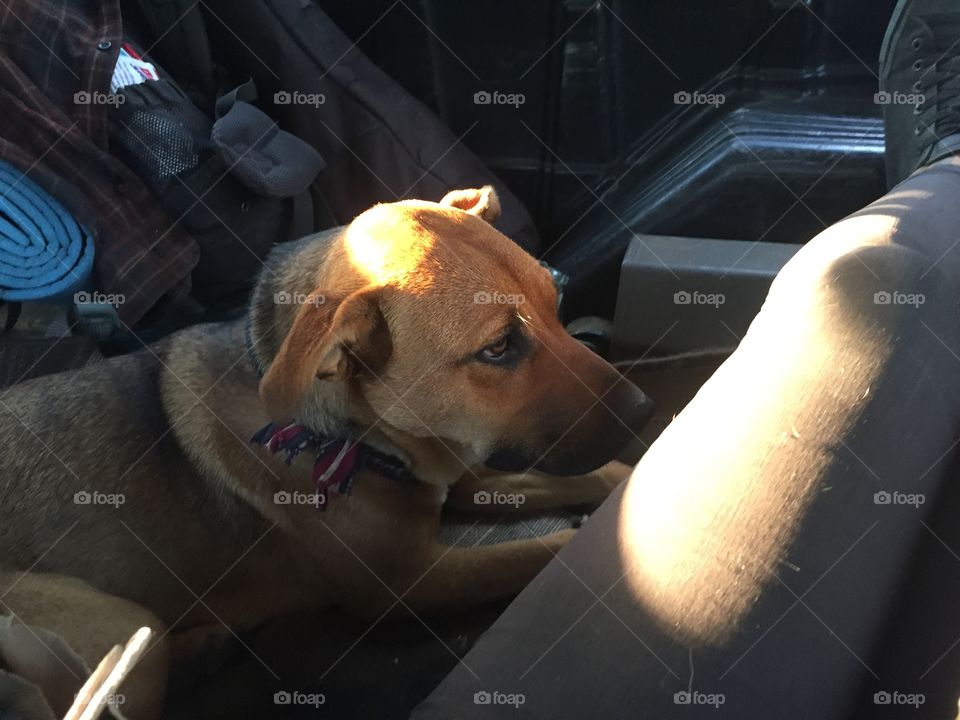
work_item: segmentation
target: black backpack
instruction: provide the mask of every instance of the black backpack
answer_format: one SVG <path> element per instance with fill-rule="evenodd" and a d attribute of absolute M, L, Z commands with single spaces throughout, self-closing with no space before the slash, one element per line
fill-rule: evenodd
<path fill-rule="evenodd" d="M 255 106 L 256 90 L 251 80 L 216 98 L 209 116 L 152 57 L 160 79 L 126 86 L 116 91 L 120 100 L 110 110 L 110 147 L 151 189 L 169 215 L 198 242 L 200 259 L 192 275 L 192 297 L 204 304 L 227 300 L 247 293 L 272 244 L 309 234 L 315 226 L 309 187 L 324 164 L 319 154 L 305 142 L 279 129 L 275 122 Z M 139 47 L 127 41 L 124 50 L 139 56 Z"/>
<path fill-rule="evenodd" d="M 161 65 L 161 80 L 123 88 L 125 99 L 113 112 L 111 147 L 149 183 L 165 208 L 199 242 L 202 257 L 193 277 L 193 296 L 207 304 L 249 290 L 271 245 L 331 226 L 344 224 L 375 203 L 410 198 L 438 200 L 451 189 L 495 184 L 504 210 L 497 227 L 533 253 L 539 244 L 530 216 L 513 194 L 426 108 L 370 62 L 313 2 L 286 0 L 124 0 L 125 33 L 151 48 L 150 60 Z"/>

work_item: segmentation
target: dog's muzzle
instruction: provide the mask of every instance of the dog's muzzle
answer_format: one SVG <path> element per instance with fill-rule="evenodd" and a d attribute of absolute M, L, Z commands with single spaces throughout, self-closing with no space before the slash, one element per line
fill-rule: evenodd
<path fill-rule="evenodd" d="M 537 439 L 533 441 L 514 441 L 495 450 L 487 459 L 486 465 L 493 469 L 508 472 L 519 472 L 534 469 L 554 475 L 567 476 L 588 473 L 615 459 L 648 423 L 654 412 L 654 404 L 647 395 L 625 378 L 621 378 L 605 393 L 597 397 L 589 408 L 565 408 L 565 412 L 556 411 L 544 413 Z"/>

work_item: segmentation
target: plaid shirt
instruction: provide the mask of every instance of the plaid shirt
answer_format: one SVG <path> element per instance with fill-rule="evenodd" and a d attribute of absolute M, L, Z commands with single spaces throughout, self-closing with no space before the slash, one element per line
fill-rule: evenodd
<path fill-rule="evenodd" d="M 1 0 L 0 13 L 0 158 L 20 169 L 58 200 L 94 233 L 96 284 L 105 292 L 125 296 L 117 311 L 124 322 L 132 326 L 163 296 L 178 297 L 189 291 L 189 274 L 198 261 L 199 247 L 161 208 L 149 190 L 128 167 L 108 153 L 108 104 L 74 102 L 76 92 L 108 93 L 123 36 L 119 0 Z"/>

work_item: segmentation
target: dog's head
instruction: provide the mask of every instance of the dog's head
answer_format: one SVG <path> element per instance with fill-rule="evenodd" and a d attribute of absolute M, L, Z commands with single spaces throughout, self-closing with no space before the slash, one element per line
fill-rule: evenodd
<path fill-rule="evenodd" d="M 335 234 L 323 249 L 291 253 L 274 271 L 278 279 L 266 285 L 276 294 L 288 294 L 271 318 L 280 330 L 258 348 L 270 361 L 260 387 L 261 397 L 275 420 L 296 419 L 324 429 L 348 419 L 361 427 L 375 424 L 410 438 L 436 437 L 464 458 L 502 470 L 538 469 L 560 475 L 585 473 L 613 459 L 650 415 L 653 403 L 612 367 L 571 337 L 557 318 L 557 293 L 548 270 L 491 225 L 501 211 L 493 188 L 451 192 L 440 202 L 405 201 L 375 206 Z M 266 321 L 254 317 L 254 329 Z M 269 293 L 259 289 L 262 304 Z"/>

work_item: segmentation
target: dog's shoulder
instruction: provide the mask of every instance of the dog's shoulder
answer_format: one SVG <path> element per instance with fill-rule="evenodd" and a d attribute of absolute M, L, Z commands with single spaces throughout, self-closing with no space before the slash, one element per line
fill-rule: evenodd
<path fill-rule="evenodd" d="M 160 398 L 172 425 L 178 425 L 180 419 L 198 421 L 202 410 L 217 417 L 223 412 L 218 409 L 223 392 L 239 392 L 242 387 L 255 394 L 257 381 L 248 357 L 244 336 L 244 320 L 230 322 L 201 324 L 182 330 L 169 338 L 159 355 L 161 367 L 158 373 Z"/>
<path fill-rule="evenodd" d="M 220 461 L 237 452 L 246 452 L 244 446 L 254 429 L 247 421 L 248 415 L 255 414 L 260 405 L 258 394 L 258 377 L 247 354 L 244 319 L 232 322 L 198 325 L 179 332 L 171 338 L 163 353 L 158 385 L 160 397 L 172 433 L 194 466 L 208 476 L 230 483 L 231 479 Z"/>
<path fill-rule="evenodd" d="M 162 365 L 161 378 L 161 387 L 163 391 L 178 384 L 195 391 L 204 392 L 215 379 L 245 360 L 244 320 L 198 324 L 179 331 L 169 337 L 156 349 L 158 360 Z"/>

